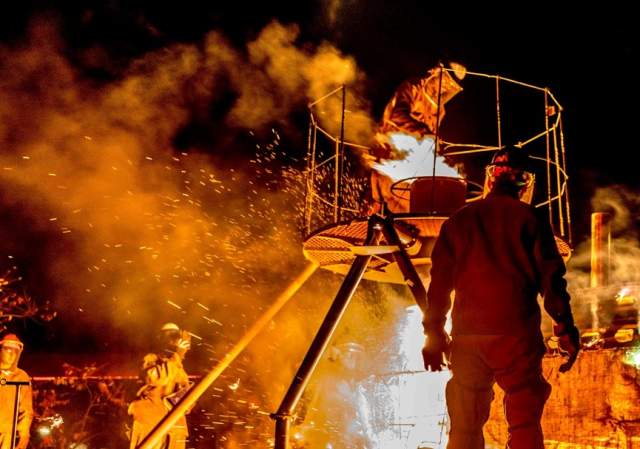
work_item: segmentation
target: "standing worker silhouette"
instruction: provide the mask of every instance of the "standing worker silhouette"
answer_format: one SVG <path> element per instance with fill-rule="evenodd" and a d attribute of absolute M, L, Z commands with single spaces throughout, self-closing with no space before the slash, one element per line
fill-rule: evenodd
<path fill-rule="evenodd" d="M 550 394 L 551 388 L 542 375 L 542 359 L 546 350 L 540 328 L 541 314 L 537 299 L 538 293 L 543 297 L 545 309 L 554 321 L 554 333 L 559 339 L 559 347 L 568 354 L 568 361 L 560 367 L 563 372 L 572 367 L 579 350 L 579 333 L 574 323 L 564 277 L 566 268 L 558 251 L 549 221 L 519 198 L 532 185 L 533 177 L 527 170 L 529 158 L 523 149 L 512 147 L 497 151 L 487 171 L 490 193 L 483 199 L 469 204 L 455 213 L 444 223 L 432 253 L 431 281 L 428 292 L 424 323 L 427 340 L 423 352 L 425 369 L 439 372 L 449 361 L 452 377 L 446 388 L 446 398 L 451 421 L 448 449 L 484 449 L 483 427 L 489 417 L 494 381 L 505 391 L 504 407 L 508 428 L 507 449 L 544 449 L 543 435 L 540 422 L 544 405 Z M 446 316 L 452 305 L 451 294 L 454 290 L 456 295 L 453 303 L 451 340 L 444 329 Z"/>

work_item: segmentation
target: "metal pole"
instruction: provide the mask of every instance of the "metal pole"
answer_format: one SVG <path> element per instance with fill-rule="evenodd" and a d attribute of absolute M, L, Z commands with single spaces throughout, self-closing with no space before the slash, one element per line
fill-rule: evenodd
<path fill-rule="evenodd" d="M 344 84 L 342 87 L 342 100 L 341 123 L 340 141 L 339 150 L 339 166 L 338 164 L 339 171 L 337 181 L 338 179 L 338 197 L 337 201 L 338 207 L 337 222 L 341 221 L 342 199 L 343 190 L 342 187 L 342 179 L 344 175 L 344 141 L 345 125 L 346 103 L 346 87 Z"/>
<path fill-rule="evenodd" d="M 568 179 L 565 178 L 566 187 L 566 191 L 565 200 L 566 200 L 565 207 L 567 218 L 567 229 L 568 241 L 569 245 L 572 245 L 572 227 L 570 202 L 569 191 Z M 560 140 L 562 159 L 562 168 L 566 173 L 566 163 L 565 148 L 563 128 L 563 124 L 561 114 L 559 118 Z"/>
<path fill-rule="evenodd" d="M 12 425 L 11 440 L 10 449 L 14 449 L 16 441 L 16 433 L 18 420 L 19 410 L 20 387 L 19 383 L 16 387 L 16 396 L 14 402 L 14 410 L 13 414 Z"/>
<path fill-rule="evenodd" d="M 16 441 L 16 432 L 18 420 L 19 412 L 20 390 L 21 386 L 27 386 L 31 383 L 27 381 L 8 381 L 4 378 L 0 378 L 0 387 L 7 386 L 16 386 L 16 395 L 14 401 L 14 407 L 12 423 L 12 427 L 10 443 L 10 449 L 14 449 Z"/>
<path fill-rule="evenodd" d="M 433 151 L 433 159 L 432 182 L 431 196 L 430 211 L 432 214 L 437 212 L 434 211 L 435 199 L 435 186 L 437 154 L 438 147 L 439 143 L 439 131 L 441 104 L 442 82 L 444 70 L 444 67 L 442 63 L 440 63 L 438 93 L 436 115 L 436 119 L 435 130 L 433 130 L 435 134 L 435 139 Z"/>
<path fill-rule="evenodd" d="M 329 342 L 355 291 L 360 282 L 372 255 L 365 255 L 356 257 L 331 306 L 296 374 L 277 412 L 271 415 L 276 422 L 275 429 L 275 449 L 289 449 L 289 429 L 292 412 L 295 408 L 306 386 Z M 382 225 L 379 217 L 374 215 L 369 220 L 368 236 L 364 245 L 369 246 L 377 245 L 381 237 Z"/>
<path fill-rule="evenodd" d="M 500 77 L 496 75 L 495 81 L 496 79 L 496 108 L 497 122 L 498 144 L 498 148 L 502 148 L 501 122 L 500 99 L 500 92 L 499 85 Z"/>
<path fill-rule="evenodd" d="M 392 254 L 404 277 L 405 282 L 412 293 L 417 304 L 425 315 L 427 307 L 427 296 L 426 289 L 416 269 L 405 250 L 402 242 L 393 224 L 393 217 L 389 216 L 384 221 L 383 233 L 388 245 L 396 245 L 400 249 Z"/>
<path fill-rule="evenodd" d="M 553 138 L 554 154 L 556 166 L 556 185 L 558 197 L 557 204 L 558 202 L 558 213 L 559 225 L 560 229 L 559 231 L 561 236 L 565 239 L 564 218 L 563 205 L 561 179 L 561 164 L 558 146 L 556 127 L 554 127 L 552 132 L 553 134 Z"/>
<path fill-rule="evenodd" d="M 303 225 L 304 229 L 308 229 L 309 224 L 307 219 L 308 215 L 308 211 L 311 206 L 312 195 L 310 186 L 312 174 L 311 171 L 311 147 L 312 143 L 313 123 L 310 118 L 308 131 L 307 154 L 307 160 L 305 176 L 305 190 L 304 197 L 305 199 L 303 215 Z"/>
<path fill-rule="evenodd" d="M 544 93 L 545 121 L 546 158 L 547 180 L 547 196 L 549 216 L 549 220 L 554 230 L 556 228 L 553 217 L 552 197 L 551 186 L 550 146 L 550 142 L 549 133 L 550 131 L 548 110 L 549 106 L 548 99 L 548 89 L 545 88 Z"/>
<path fill-rule="evenodd" d="M 336 140 L 335 145 L 334 183 L 334 223 L 338 223 L 339 198 L 339 185 L 340 155 L 340 142 Z"/>
<path fill-rule="evenodd" d="M 311 156 L 310 174 L 309 187 L 309 204 L 308 219 L 306 225 L 306 231 L 305 238 L 311 231 L 312 225 L 315 189 L 316 164 L 317 142 L 317 126 L 314 119 L 313 122 L 313 136 Z"/>
<path fill-rule="evenodd" d="M 256 336 L 272 319 L 276 314 L 291 298 L 317 269 L 319 264 L 310 263 L 276 300 L 274 304 L 259 318 L 243 337 L 208 374 L 192 387 L 189 391 L 163 419 L 157 423 L 153 429 L 136 448 L 139 449 L 151 449 L 162 439 L 175 424 L 195 403 L 199 398 L 229 365 L 246 347 Z"/>

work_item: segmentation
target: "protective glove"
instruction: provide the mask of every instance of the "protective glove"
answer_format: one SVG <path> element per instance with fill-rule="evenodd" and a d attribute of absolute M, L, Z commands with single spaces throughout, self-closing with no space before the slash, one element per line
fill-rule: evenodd
<path fill-rule="evenodd" d="M 187 330 L 183 330 L 178 341 L 176 345 L 177 347 L 176 351 L 182 358 L 191 348 L 191 335 Z"/>
<path fill-rule="evenodd" d="M 573 323 L 569 324 L 559 324 L 554 326 L 554 334 L 558 339 L 558 345 L 561 352 L 567 355 L 567 361 L 560 366 L 559 371 L 564 373 L 570 369 L 576 361 L 580 348 L 580 335 L 579 331 Z"/>
<path fill-rule="evenodd" d="M 427 371 L 440 371 L 444 368 L 449 368 L 448 358 L 450 339 L 446 332 L 443 331 L 427 334 L 425 345 L 422 351 L 424 366 Z"/>

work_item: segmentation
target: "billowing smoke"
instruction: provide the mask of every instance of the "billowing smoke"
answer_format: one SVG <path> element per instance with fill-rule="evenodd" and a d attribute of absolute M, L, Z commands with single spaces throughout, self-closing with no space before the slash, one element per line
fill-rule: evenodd
<path fill-rule="evenodd" d="M 272 22 L 260 34 L 256 40 L 247 44 L 247 60 L 237 52 L 229 51 L 222 38 L 216 34 L 210 34 L 207 39 L 206 52 L 225 61 L 225 69 L 231 73 L 231 81 L 239 96 L 228 117 L 230 123 L 250 128 L 258 128 L 273 122 L 287 123 L 291 109 L 318 100 L 342 85 L 348 86 L 346 128 L 346 138 L 365 143 L 370 139 L 373 122 L 367 111 L 368 104 L 361 99 L 363 76 L 357 72 L 355 59 L 343 56 L 333 45 L 325 43 L 310 51 L 297 45 L 300 29 L 295 25 L 284 26 L 277 22 Z M 339 135 L 342 109 L 341 95 L 336 93 L 318 106 L 318 119 L 332 135 Z"/>
<path fill-rule="evenodd" d="M 65 57 L 65 45 L 50 20 L 34 20 L 27 42 L 0 48 L 0 201 L 2 213 L 0 254 L 22 262 L 39 295 L 52 302 L 71 336 L 127 340 L 130 348 L 144 349 L 161 322 L 173 320 L 198 335 L 192 357 L 205 367 L 219 360 L 304 265 L 298 228 L 300 193 L 296 169 L 281 171 L 280 163 L 287 158 L 276 129 L 270 142 L 258 142 L 257 156 L 230 170 L 215 162 L 226 158 L 225 167 L 232 166 L 238 151 L 231 143 L 222 148 L 176 148 L 175 139 L 197 114 L 206 114 L 229 86 L 235 96 L 224 117 L 228 129 L 287 128 L 290 113 L 343 84 L 349 85 L 347 138 L 365 141 L 372 126 L 364 102 L 357 100 L 361 82 L 354 60 L 326 43 L 315 48 L 298 42 L 298 27 L 271 23 L 244 49 L 233 48 L 219 32 L 210 32 L 200 45 L 178 44 L 149 53 L 131 63 L 116 81 L 97 81 L 83 76 Z M 224 408 L 228 414 L 211 419 L 245 443 L 245 433 L 264 443 L 272 428 L 266 413 L 274 410 L 293 374 L 340 277 L 320 274 L 301 293 L 221 379 L 213 394 L 214 407 Z M 357 339 L 376 330 L 386 312 L 379 298 L 364 290 L 373 306 L 359 302 L 348 316 L 338 338 Z M 338 94 L 323 104 L 318 116 L 334 134 L 340 126 L 341 99 Z M 242 409 L 242 420 L 234 411 Z"/>
<path fill-rule="evenodd" d="M 574 313 L 582 328 L 599 327 L 607 327 L 611 322 L 615 295 L 625 286 L 640 283 L 640 275 L 637 268 L 637 262 L 640 256 L 640 246 L 638 242 L 637 225 L 634 219 L 638 214 L 640 203 L 638 195 L 623 186 L 611 186 L 597 189 L 592 199 L 592 212 L 607 212 L 610 218 L 608 222 L 611 232 L 611 262 L 608 268 L 608 286 L 594 289 L 590 288 L 591 243 L 589 238 L 578 245 L 569 263 L 568 279 L 569 287 L 573 293 Z M 636 290 L 635 286 L 632 293 L 637 295 Z"/>

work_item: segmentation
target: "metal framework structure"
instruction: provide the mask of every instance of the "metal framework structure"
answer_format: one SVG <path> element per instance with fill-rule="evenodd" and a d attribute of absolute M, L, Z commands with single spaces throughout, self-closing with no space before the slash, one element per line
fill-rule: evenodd
<path fill-rule="evenodd" d="M 345 128 L 348 124 L 346 86 L 341 86 L 309 105 L 310 117 L 305 185 L 306 191 L 303 220 L 305 235 L 303 253 L 311 263 L 285 290 L 275 302 L 226 356 L 191 389 L 139 445 L 137 449 L 151 449 L 195 402 L 318 268 L 345 274 L 345 278 L 310 347 L 292 381 L 278 409 L 272 416 L 275 421 L 275 449 L 289 449 L 290 426 L 297 405 L 341 318 L 362 279 L 404 284 L 409 288 L 417 304 L 424 310 L 426 303 L 426 290 L 417 269 L 429 264 L 432 245 L 450 211 L 433 210 L 395 214 L 385 212 L 368 215 L 362 212 L 362 187 L 366 182 L 358 172 L 357 153 L 370 152 L 369 145 L 345 141 Z M 545 191 L 533 204 L 537 207 L 546 207 L 561 253 L 566 257 L 570 256 L 571 226 L 564 140 L 562 128 L 562 108 L 548 89 L 493 75 L 467 72 L 469 77 L 488 82 L 495 94 L 496 142 L 492 144 L 460 143 L 448 142 L 435 135 L 437 153 L 452 157 L 472 157 L 493 152 L 502 147 L 505 85 L 514 86 L 540 95 L 540 129 L 517 140 L 517 146 L 528 149 L 533 159 L 542 163 L 541 177 L 545 182 Z M 320 105 L 340 94 L 342 103 L 338 136 L 328 132 L 320 121 Z M 487 183 L 466 179 L 465 185 L 478 186 L 478 191 L 470 190 L 466 200 L 471 201 L 481 198 Z M 393 193 L 399 196 L 415 178 L 396 183 Z M 439 181 L 433 170 L 432 182 L 434 186 Z M 440 66 L 441 71 L 450 70 Z"/>
<path fill-rule="evenodd" d="M 346 89 L 344 85 L 309 105 L 310 118 L 305 186 L 305 201 L 302 219 L 305 237 L 303 251 L 306 258 L 319 264 L 321 268 L 345 275 L 355 258 L 358 246 L 363 244 L 366 234 L 366 216 L 362 211 L 365 187 L 369 181 L 362 175 L 362 154 L 372 152 L 368 145 L 344 140 L 344 125 L 349 126 L 349 112 L 345 107 Z M 493 153 L 503 146 L 507 140 L 503 129 L 507 121 L 504 117 L 512 104 L 527 96 L 535 101 L 534 108 L 523 112 L 526 119 L 535 121 L 526 134 L 518 137 L 515 145 L 527 150 L 534 163 L 538 190 L 532 198 L 535 207 L 547 210 L 560 252 L 566 260 L 570 257 L 572 241 L 571 218 L 561 106 L 549 89 L 528 84 L 495 75 L 467 72 L 466 83 L 471 78 L 475 88 L 484 89 L 486 97 L 494 97 L 495 129 L 495 142 L 481 144 L 445 141 L 439 135 L 435 136 L 438 155 L 454 158 L 466 164 L 483 167 Z M 406 237 L 413 240 L 414 246 L 408 250 L 415 265 L 428 265 L 431 246 L 448 214 L 436 209 L 425 213 L 395 214 L 394 221 L 405 229 Z M 376 255 L 365 272 L 363 278 L 383 282 L 402 283 L 403 279 L 392 258 L 382 255 Z M 341 135 L 331 134 L 321 122 L 324 110 L 322 104 L 338 95 L 342 95 Z M 482 179 L 461 178 L 468 186 L 467 201 L 474 201 L 487 193 L 486 178 Z M 417 176 L 396 182 L 392 189 L 393 195 L 405 200 L 414 181 L 431 177 Z M 435 164 L 432 183 L 436 184 Z"/>
<path fill-rule="evenodd" d="M 363 278 L 384 282 L 394 282 L 407 285 L 421 309 L 426 310 L 426 289 L 415 267 L 429 264 L 432 244 L 448 214 L 435 209 L 420 213 L 373 215 L 367 218 L 363 216 L 360 205 L 362 197 L 346 194 L 348 186 L 354 184 L 347 169 L 351 151 L 370 151 L 366 145 L 344 141 L 344 129 L 346 118 L 346 88 L 343 86 L 310 105 L 305 207 L 303 220 L 306 237 L 303 250 L 306 257 L 324 269 L 345 274 L 345 279 L 277 411 L 271 416 L 275 421 L 275 449 L 289 449 L 290 422 L 306 386 L 329 342 L 357 287 Z M 470 72 L 468 76 L 494 81 L 497 142 L 491 145 L 446 142 L 435 135 L 434 160 L 436 154 L 468 157 L 496 151 L 503 146 L 501 87 L 506 83 L 539 93 L 541 97 L 541 130 L 520 139 L 516 146 L 529 150 L 531 158 L 542 163 L 546 190 L 540 199 L 534 202 L 535 207 L 547 207 L 549 216 L 560 252 L 568 259 L 571 249 L 571 224 L 564 141 L 562 129 L 562 108 L 548 89 L 497 76 Z M 341 136 L 332 135 L 321 126 L 315 108 L 329 97 L 338 93 L 342 94 Z M 481 193 L 470 190 L 467 201 L 477 200 L 487 193 L 486 177 L 483 183 L 468 180 L 468 185 L 481 187 Z M 416 179 L 404 179 L 394 185 L 393 194 L 408 190 L 407 185 Z M 542 141 L 543 152 L 540 156 L 531 149 Z M 432 185 L 434 190 L 437 182 L 434 162 Z"/>

